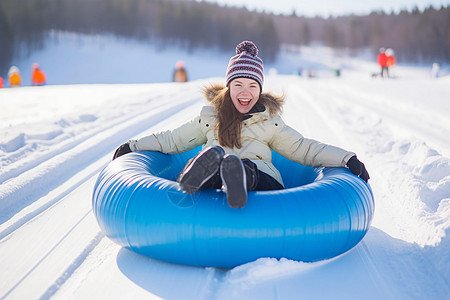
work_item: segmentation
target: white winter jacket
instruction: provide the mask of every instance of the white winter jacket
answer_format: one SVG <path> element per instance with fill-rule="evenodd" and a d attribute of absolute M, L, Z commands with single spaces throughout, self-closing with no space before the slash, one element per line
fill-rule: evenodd
<path fill-rule="evenodd" d="M 279 172 L 272 163 L 271 149 L 292 160 L 304 165 L 311 166 L 344 167 L 348 161 L 355 153 L 346 151 L 340 148 L 324 144 L 314 140 L 305 138 L 298 132 L 284 123 L 279 115 L 272 117 L 267 110 L 252 114 L 250 118 L 243 121 L 241 136 L 242 149 L 222 147 L 226 153 L 236 155 L 242 159 L 247 158 L 254 162 L 260 170 L 273 177 L 283 185 L 283 181 Z M 220 146 L 216 133 L 217 118 L 215 108 L 211 106 L 204 106 L 199 116 L 175 129 L 157 133 L 134 140 L 130 140 L 129 144 L 132 151 L 142 151 L 146 150 L 157 151 L 170 154 L 182 153 L 201 145 L 205 148 L 209 146 Z"/>

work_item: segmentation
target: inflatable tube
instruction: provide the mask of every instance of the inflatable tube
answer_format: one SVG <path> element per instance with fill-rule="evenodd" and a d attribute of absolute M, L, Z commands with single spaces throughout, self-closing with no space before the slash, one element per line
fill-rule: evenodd
<path fill-rule="evenodd" d="M 95 185 L 93 196 L 93 211 L 103 232 L 115 242 L 138 253 L 160 260 L 188 265 L 230 268 L 264 257 L 282 258 L 311 262 L 335 257 L 354 247 L 365 235 L 370 225 L 374 211 L 374 200 L 370 186 L 345 168 L 316 168 L 306 167 L 288 160 L 277 153 L 273 152 L 273 162 L 280 171 L 286 186 L 285 190 L 249 192 L 247 204 L 242 210 L 228 207 L 225 194 L 220 190 L 206 190 L 190 195 L 178 191 L 177 176 L 190 158 L 200 151 L 200 147 L 182 154 L 170 155 L 154 152 L 137 152 L 124 155 L 113 161 L 101 172 Z"/>

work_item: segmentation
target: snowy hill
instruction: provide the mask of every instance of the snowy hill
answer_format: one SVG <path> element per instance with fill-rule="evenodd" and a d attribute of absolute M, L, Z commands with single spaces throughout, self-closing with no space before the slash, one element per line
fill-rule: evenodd
<path fill-rule="evenodd" d="M 0 288 L 0 299 L 303 299 L 450 299 L 450 129 L 450 82 L 448 77 L 432 80 L 426 70 L 398 67 L 395 71 L 398 76 L 395 80 L 371 79 L 368 73 L 377 69 L 375 64 L 347 58 L 337 58 L 312 52 L 308 63 L 322 62 L 339 63 L 345 67 L 342 78 L 324 76 L 310 78 L 287 75 L 267 75 L 265 89 L 287 94 L 284 120 L 306 136 L 356 152 L 368 169 L 376 203 L 376 213 L 371 229 L 361 243 L 345 254 L 327 261 L 308 263 L 265 258 L 228 270 L 177 265 L 154 260 L 120 248 L 101 233 L 91 209 L 92 189 L 99 171 L 109 162 L 116 147 L 130 138 L 174 127 L 194 117 L 205 103 L 201 94 L 201 87 L 212 82 L 223 82 L 221 76 L 229 57 L 216 59 L 221 73 L 187 83 L 54 85 L 0 90 Z"/>

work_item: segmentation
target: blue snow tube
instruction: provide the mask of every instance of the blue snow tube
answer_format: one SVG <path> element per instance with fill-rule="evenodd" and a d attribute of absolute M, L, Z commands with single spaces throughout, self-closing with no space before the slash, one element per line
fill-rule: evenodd
<path fill-rule="evenodd" d="M 120 245 L 136 252 L 156 259 L 180 264 L 229 268 L 264 257 L 285 258 L 301 261 L 310 262 L 331 258 L 346 252 L 357 244 L 365 235 L 370 225 L 374 211 L 374 198 L 369 185 L 344 168 L 311 168 L 292 162 L 273 151 L 273 163 L 281 171 L 286 190 L 249 192 L 247 205 L 241 209 L 233 209 L 227 206 L 225 194 L 220 190 L 206 190 L 190 195 L 179 192 L 176 178 L 185 165 L 201 148 L 197 148 L 183 154 L 171 155 L 155 152 L 135 152 L 120 157 L 110 163 L 100 174 L 94 187 L 93 200 L 93 211 L 102 230 L 108 237 Z"/>

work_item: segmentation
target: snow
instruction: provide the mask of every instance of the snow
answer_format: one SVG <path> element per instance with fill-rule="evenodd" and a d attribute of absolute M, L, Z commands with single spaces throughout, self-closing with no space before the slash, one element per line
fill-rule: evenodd
<path fill-rule="evenodd" d="M 369 77 L 377 68 L 373 62 L 335 54 L 327 49 L 301 49 L 308 57 L 287 53 L 267 68 L 265 89 L 287 94 L 284 120 L 306 136 L 356 152 L 368 169 L 376 203 L 376 213 L 368 234 L 355 248 L 337 258 L 313 263 L 265 258 L 231 269 L 201 268 L 167 263 L 136 254 L 115 244 L 101 233 L 91 209 L 92 189 L 99 171 L 109 162 L 116 147 L 131 138 L 175 127 L 195 116 L 205 102 L 201 94 L 202 86 L 221 81 L 229 55 L 200 52 L 187 55 L 194 63 L 188 64 L 193 81 L 182 84 L 147 79 L 145 70 L 138 66 L 132 79 L 89 77 L 72 85 L 68 77 L 51 85 L 0 90 L 0 299 L 319 299 L 450 299 L 450 76 L 432 79 L 427 68 L 396 66 L 394 72 L 397 78 L 389 80 Z M 34 60 L 49 61 L 58 54 L 56 46 L 49 46 L 18 64 L 25 65 Z M 169 70 L 182 53 L 171 47 L 152 60 L 163 62 Z M 317 78 L 293 76 L 287 68 L 300 65 L 317 68 Z M 342 67 L 342 77 L 334 78 L 328 70 L 334 66 Z M 48 65 L 49 72 L 63 76 L 64 71 Z M 116 48 L 108 48 L 105 57 L 113 54 Z M 67 35 L 70 39 L 80 41 L 84 37 Z M 82 47 L 94 47 L 85 39 Z M 160 71 L 167 78 L 171 71 Z M 111 37 L 86 37 L 103 40 Z M 98 66 L 99 73 L 107 72 Z M 58 46 L 73 49 L 66 44 Z"/>

